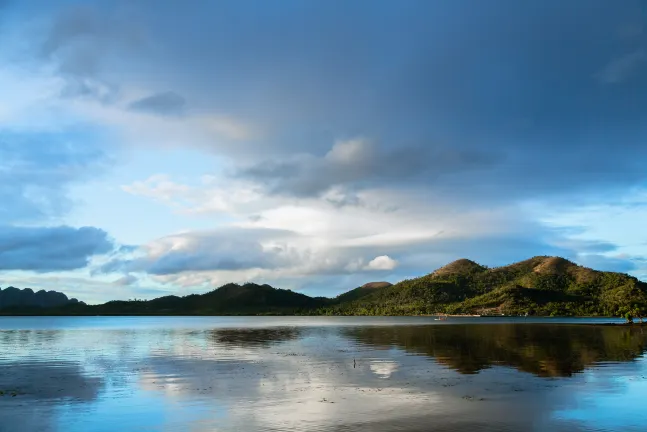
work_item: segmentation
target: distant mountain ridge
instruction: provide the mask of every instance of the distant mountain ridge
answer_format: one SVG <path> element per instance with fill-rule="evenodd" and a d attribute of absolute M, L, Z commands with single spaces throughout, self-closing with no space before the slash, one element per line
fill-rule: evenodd
<path fill-rule="evenodd" d="M 59 307 L 72 304 L 79 304 L 78 300 L 74 298 L 70 299 L 64 294 L 60 292 L 40 290 L 36 292 L 29 288 L 20 289 L 11 286 L 4 289 L 0 288 L 0 309 L 15 307 L 26 307 L 49 308 Z"/>
<path fill-rule="evenodd" d="M 448 264 L 427 275 L 393 284 L 386 282 L 371 282 L 333 298 L 313 297 L 287 290 L 251 283 L 241 285 L 228 284 L 204 294 L 194 294 L 182 297 L 167 296 L 147 301 L 113 301 L 100 305 L 89 306 L 72 300 L 32 313 L 112 315 L 383 315 L 412 315 L 445 313 L 449 314 L 514 315 L 615 316 L 629 313 L 635 316 L 647 315 L 647 284 L 627 274 L 599 271 L 580 266 L 560 257 L 539 256 L 501 267 L 489 268 L 467 259 L 461 259 Z M 10 295 L 15 299 L 17 289 L 13 288 Z M 13 307 L 0 313 L 11 313 Z"/>

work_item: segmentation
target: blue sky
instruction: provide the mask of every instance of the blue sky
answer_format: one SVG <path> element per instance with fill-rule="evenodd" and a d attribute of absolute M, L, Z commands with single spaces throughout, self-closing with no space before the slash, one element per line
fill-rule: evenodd
<path fill-rule="evenodd" d="M 466 257 L 494 267 L 538 255 L 560 255 L 584 265 L 647 277 L 647 198 L 645 162 L 647 158 L 647 3 L 641 0 L 612 2 L 593 0 L 519 2 L 510 0 L 408 1 L 196 1 L 188 3 L 151 1 L 0 1 L 0 199 L 0 286 L 58 289 L 88 302 L 202 292 L 228 282 L 262 282 L 315 295 L 333 295 L 375 279 L 394 281 L 427 273 L 454 259 Z"/>

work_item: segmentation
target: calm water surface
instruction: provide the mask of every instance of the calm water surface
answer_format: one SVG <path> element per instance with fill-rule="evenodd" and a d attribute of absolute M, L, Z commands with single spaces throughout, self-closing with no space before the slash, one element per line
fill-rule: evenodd
<path fill-rule="evenodd" d="M 0 318 L 0 431 L 466 431 L 647 431 L 647 360 L 647 333 L 640 328 L 575 325 L 596 320 L 456 318 L 444 322 L 422 317 L 401 318 L 255 317 L 61 317 Z"/>

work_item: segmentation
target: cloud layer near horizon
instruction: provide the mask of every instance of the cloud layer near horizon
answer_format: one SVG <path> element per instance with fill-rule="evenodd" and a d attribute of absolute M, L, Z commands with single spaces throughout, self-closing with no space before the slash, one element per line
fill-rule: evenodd
<path fill-rule="evenodd" d="M 540 254 L 559 254 L 599 268 L 647 274 L 645 242 L 638 232 L 647 201 L 645 194 L 647 58 L 646 9 L 641 1 L 546 1 L 520 4 L 512 0 L 439 2 L 331 2 L 263 4 L 245 1 L 173 3 L 92 1 L 6 2 L 0 20 L 0 76 L 3 99 L 0 103 L 0 258 L 0 268 L 12 271 L 80 272 L 121 290 L 196 290 L 231 281 L 257 280 L 329 295 L 374 279 L 396 280 L 425 273 L 462 255 L 496 266 Z M 101 292 L 95 298 L 110 299 L 111 292 Z"/>

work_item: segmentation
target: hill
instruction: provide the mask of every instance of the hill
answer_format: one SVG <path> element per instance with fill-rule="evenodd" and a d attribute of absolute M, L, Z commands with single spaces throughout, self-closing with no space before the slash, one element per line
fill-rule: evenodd
<path fill-rule="evenodd" d="M 55 291 L 49 291 L 41 290 L 35 293 L 31 288 L 19 289 L 11 286 L 3 290 L 0 287 L 0 309 L 9 308 L 46 308 L 59 307 L 71 304 L 75 304 L 79 303 L 77 299 L 70 299 L 63 293 Z"/>
<path fill-rule="evenodd" d="M 320 313 L 348 315 L 401 315 L 447 313 L 452 314 L 573 315 L 592 315 L 607 316 L 618 315 L 634 309 L 642 310 L 647 309 L 647 284 L 625 274 L 597 271 L 581 266 L 559 257 L 539 256 L 507 266 L 489 269 L 469 260 L 458 260 L 422 277 L 406 280 L 346 303 L 328 306 Z"/>
<path fill-rule="evenodd" d="M 370 294 L 374 292 L 379 289 L 387 288 L 393 285 L 388 282 L 370 282 L 352 290 L 342 294 L 333 299 L 333 302 L 339 304 L 353 301 Z"/>
<path fill-rule="evenodd" d="M 132 314 L 206 315 L 226 315 L 299 314 L 325 304 L 324 300 L 311 297 L 288 290 L 274 288 L 269 285 L 260 285 L 252 283 L 241 285 L 231 283 L 204 294 L 194 294 L 183 297 L 173 296 L 167 296 L 147 301 L 114 301 L 91 307 L 99 314 L 123 315 Z"/>
<path fill-rule="evenodd" d="M 207 293 L 184 296 L 167 296 L 147 301 L 113 301 L 103 304 L 90 306 L 77 302 L 60 303 L 47 309 L 35 308 L 27 310 L 23 304 L 13 303 L 1 310 L 1 314 L 119 315 L 391 315 L 449 314 L 514 315 L 609 316 L 623 315 L 629 312 L 640 317 L 647 313 L 647 284 L 625 274 L 599 271 L 580 266 L 560 257 L 539 256 L 503 267 L 489 268 L 466 259 L 457 260 L 422 277 L 402 281 L 394 285 L 387 282 L 371 282 L 333 298 L 311 297 L 288 290 L 250 283 L 242 285 L 228 284 Z M 15 298 L 17 289 L 11 288 L 10 297 Z M 1 292 L 3 300 L 9 288 Z"/>
<path fill-rule="evenodd" d="M 453 275 L 470 275 L 483 272 L 487 270 L 487 268 L 478 264 L 475 262 L 468 259 L 459 259 L 448 264 L 436 270 L 431 275 L 436 278 L 442 278 L 446 276 Z"/>

